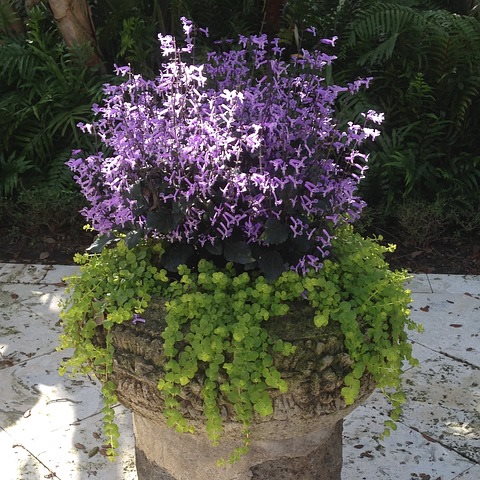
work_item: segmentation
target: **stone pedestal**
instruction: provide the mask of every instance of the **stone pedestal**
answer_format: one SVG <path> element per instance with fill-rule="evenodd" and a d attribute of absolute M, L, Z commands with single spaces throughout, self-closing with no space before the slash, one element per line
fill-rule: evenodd
<path fill-rule="evenodd" d="M 164 355 L 162 333 L 165 327 L 164 301 L 152 301 L 150 308 L 142 315 L 147 323 L 136 325 L 120 325 L 112 331 L 112 341 L 115 347 L 114 368 L 112 379 L 117 384 L 117 394 L 120 401 L 134 412 L 138 479 L 144 480 L 340 480 L 342 460 L 342 419 L 373 391 L 375 385 L 368 374 L 362 378 L 359 398 L 353 406 L 346 406 L 341 395 L 345 375 L 351 371 L 352 362 L 344 347 L 344 340 L 338 325 L 332 323 L 321 329 L 314 327 L 311 308 L 302 304 L 294 305 L 288 315 L 271 319 L 263 324 L 272 338 L 278 338 L 293 343 L 297 348 L 294 354 L 288 357 L 274 355 L 274 364 L 288 383 L 288 393 L 272 390 L 273 414 L 267 417 L 255 416 L 250 427 L 250 452 L 234 464 L 223 467 L 216 466 L 216 460 L 229 457 L 233 450 L 241 445 L 243 426 L 235 421 L 232 407 L 224 397 L 219 398 L 224 427 L 219 446 L 213 447 L 206 435 L 204 425 L 201 374 L 187 385 L 181 395 L 180 411 L 196 429 L 195 434 L 181 434 L 167 427 L 163 420 L 163 399 L 157 387 L 158 380 L 163 376 Z"/>
<path fill-rule="evenodd" d="M 134 423 L 136 443 L 136 459 L 138 480 L 340 480 L 342 464 L 342 441 L 343 419 L 338 419 L 338 415 L 326 416 L 316 425 L 316 429 L 296 437 L 289 437 L 289 425 L 283 425 L 283 436 L 258 439 L 259 431 L 252 435 L 252 441 L 249 453 L 236 463 L 225 467 L 218 467 L 215 462 L 219 457 L 228 455 L 233 447 L 238 446 L 238 439 L 226 435 L 219 447 L 213 447 L 204 434 L 180 434 L 167 427 L 163 423 L 148 419 L 138 414 L 134 414 Z"/>

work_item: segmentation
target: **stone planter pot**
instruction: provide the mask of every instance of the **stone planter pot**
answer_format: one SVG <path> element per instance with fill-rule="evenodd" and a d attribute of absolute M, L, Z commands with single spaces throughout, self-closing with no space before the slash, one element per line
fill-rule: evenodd
<path fill-rule="evenodd" d="M 147 319 L 145 324 L 117 326 L 113 331 L 113 342 L 115 346 L 114 374 L 119 400 L 133 411 L 138 480 L 294 480 L 340 480 L 342 464 L 342 438 L 343 418 L 368 397 L 375 387 L 369 375 L 363 378 L 360 396 L 355 404 L 347 407 L 340 395 L 344 376 L 350 371 L 351 361 L 343 346 L 343 338 L 337 326 L 332 324 L 320 330 L 313 325 L 312 311 L 303 304 L 294 305 L 288 315 L 270 320 L 264 324 L 272 337 L 289 341 L 298 347 L 296 352 L 290 357 L 275 357 L 275 365 L 289 384 L 289 393 L 272 392 L 274 413 L 268 417 L 256 417 L 251 427 L 251 444 L 249 453 L 231 466 L 218 467 L 215 460 L 227 456 L 241 444 L 242 425 L 234 421 L 231 406 L 225 401 L 221 406 L 225 429 L 218 447 L 213 447 L 206 435 L 202 420 L 200 391 L 201 377 L 189 385 L 182 400 L 182 411 L 197 429 L 195 434 L 178 433 L 165 425 L 162 415 L 163 402 L 157 386 L 165 359 L 162 350 L 161 334 L 165 325 L 161 303 L 154 304 L 142 316 Z"/>

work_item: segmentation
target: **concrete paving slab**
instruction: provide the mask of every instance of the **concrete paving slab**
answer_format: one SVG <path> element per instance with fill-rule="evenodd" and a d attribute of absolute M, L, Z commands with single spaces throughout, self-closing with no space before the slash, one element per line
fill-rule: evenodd
<path fill-rule="evenodd" d="M 47 319 L 51 322 L 52 315 L 58 317 L 60 310 L 59 302 L 65 297 L 65 288 L 52 284 L 29 284 L 5 283 L 0 285 L 0 307 L 10 307 L 14 305 L 20 305 L 28 307 L 31 311 Z"/>
<path fill-rule="evenodd" d="M 424 326 L 425 332 L 421 333 L 413 331 L 409 332 L 409 336 L 412 340 L 449 356 L 453 356 L 476 366 L 480 366 L 480 298 L 459 293 L 447 293 L 443 294 L 415 294 L 415 303 L 412 309 L 412 318 Z"/>
<path fill-rule="evenodd" d="M 31 450 L 37 444 L 45 446 L 44 439 L 45 432 L 52 431 L 93 415 L 99 412 L 103 406 L 98 385 L 84 377 L 75 379 L 58 376 L 57 370 L 62 358 L 66 356 L 66 352 L 57 352 L 34 358 L 24 363 L 0 370 L 0 384 L 2 388 L 2 406 L 0 410 L 0 426 L 18 441 L 27 442 Z"/>
<path fill-rule="evenodd" d="M 42 290 L 48 286 L 41 284 L 8 283 L 0 283 L 0 308 L 4 309 L 6 306 L 22 305 L 30 299 L 42 294 Z"/>
<path fill-rule="evenodd" d="M 16 277 L 15 282 L 20 283 L 37 284 L 42 283 L 44 278 L 48 271 L 52 267 L 48 265 L 34 264 L 29 264 L 22 270 L 21 274 Z"/>
<path fill-rule="evenodd" d="M 418 430 L 421 434 L 425 435 L 474 462 L 480 463 L 480 369 L 465 364 L 451 359 L 446 360 L 443 355 L 430 351 L 424 354 L 424 358 L 420 365 L 405 372 L 403 379 L 403 384 L 408 400 L 404 408 L 402 422 Z M 415 350 L 421 349 L 428 350 L 423 347 L 417 345 Z M 425 359 L 428 354 L 429 358 Z"/>
<path fill-rule="evenodd" d="M 431 479 L 452 480 L 472 464 L 469 460 L 435 442 L 430 441 L 418 432 L 401 423 L 397 423 L 397 430 L 392 432 L 390 436 L 381 440 L 377 438 L 384 431 L 383 422 L 388 418 L 384 412 L 388 411 L 387 404 L 379 393 L 374 393 L 364 406 L 359 407 L 346 419 L 344 427 L 344 461 L 342 475 L 342 480 L 420 480 Z"/>
<path fill-rule="evenodd" d="M 62 283 L 64 278 L 77 274 L 80 270 L 80 266 L 70 265 L 63 265 L 59 266 L 56 266 L 52 269 L 47 272 L 42 282 L 48 284 L 53 284 Z"/>
<path fill-rule="evenodd" d="M 25 265 L 21 264 L 0 264 L 0 283 L 24 283 L 35 284 L 42 283 L 44 278 L 49 270 L 56 268 L 50 265 L 34 264 Z"/>
<path fill-rule="evenodd" d="M 0 312 L 0 369 L 17 364 L 37 356 L 53 352 L 58 345 L 58 336 L 61 331 L 60 327 L 51 321 L 34 313 L 29 309 L 23 306 L 14 310 Z"/>
<path fill-rule="evenodd" d="M 102 423 L 101 413 L 79 422 L 76 426 L 59 429 L 49 433 L 47 438 L 50 444 L 56 444 L 56 449 L 49 448 L 46 444 L 33 446 L 36 456 L 51 469 L 55 471 L 61 480 L 69 479 L 84 480 L 88 479 L 103 480 L 137 480 L 134 453 L 134 442 L 132 433 L 121 436 L 117 459 L 112 462 L 105 457 L 104 439 L 101 435 Z M 132 432 L 131 413 L 123 407 L 119 406 L 116 410 L 116 420 L 123 433 Z"/>
<path fill-rule="evenodd" d="M 65 296 L 64 288 L 53 285 L 42 285 L 35 291 L 35 295 L 24 301 L 24 304 L 35 313 L 45 318 L 50 319 L 54 316 L 57 320 L 61 310 L 59 303 Z"/>
<path fill-rule="evenodd" d="M 479 480 L 480 478 L 480 465 L 477 465 L 470 468 L 455 478 L 454 480 Z"/>
<path fill-rule="evenodd" d="M 415 274 L 411 280 L 406 283 L 406 287 L 414 293 L 433 293 L 427 274 Z"/>
<path fill-rule="evenodd" d="M 480 276 L 468 275 L 450 275 L 428 274 L 428 277 L 434 293 L 464 293 L 466 292 L 472 295 L 480 295 Z"/>
<path fill-rule="evenodd" d="M 26 269 L 28 265 L 20 264 L 9 263 L 0 264 L 0 282 L 4 283 L 8 283 L 17 282 L 17 280 L 23 273 Z"/>
<path fill-rule="evenodd" d="M 0 444 L 1 460 L 0 473 L 2 480 L 32 480 L 50 478 L 56 478 L 51 476 L 52 472 L 48 469 L 26 450 L 22 445 L 18 443 L 4 431 L 0 429 Z"/>

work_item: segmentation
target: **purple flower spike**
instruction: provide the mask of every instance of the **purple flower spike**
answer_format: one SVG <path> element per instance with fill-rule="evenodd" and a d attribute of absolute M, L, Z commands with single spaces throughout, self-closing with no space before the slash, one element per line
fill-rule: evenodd
<path fill-rule="evenodd" d="M 374 127 L 383 120 L 383 115 L 371 110 L 365 113 L 362 125 L 351 122 L 341 129 L 334 113 L 338 95 L 355 94 L 372 79 L 357 79 L 344 86 L 328 85 L 323 71 L 336 58 L 319 50 L 304 51 L 290 59 L 284 58 L 278 39 L 269 40 L 266 35 L 240 36 L 235 47 L 223 42 L 221 51 L 207 52 L 205 64 L 194 63 L 194 40 L 197 29 L 188 19 L 182 18 L 186 42 L 179 46 L 173 36 L 158 35 L 165 63 L 155 79 L 149 80 L 132 73 L 128 67 L 114 67 L 125 81 L 119 85 L 106 85 L 103 103 L 94 107 L 96 119 L 92 124 L 79 125 L 85 134 L 95 134 L 104 144 L 102 151 L 86 156 L 77 150 L 68 164 L 89 204 L 82 213 L 100 234 L 115 229 L 148 229 L 150 236 L 172 243 L 192 244 L 197 249 L 235 239 L 261 247 L 292 240 L 307 245 L 289 267 L 302 273 L 321 268 L 323 258 L 327 257 L 336 228 L 358 219 L 364 204 L 356 191 L 366 169 L 367 155 L 360 150 L 367 139 L 375 139 L 379 133 Z M 321 41 L 330 47 L 337 41 L 334 37 Z"/>
<path fill-rule="evenodd" d="M 132 324 L 136 325 L 138 323 L 144 323 L 147 321 L 143 318 L 139 316 L 141 315 L 135 314 L 133 315 Z"/>

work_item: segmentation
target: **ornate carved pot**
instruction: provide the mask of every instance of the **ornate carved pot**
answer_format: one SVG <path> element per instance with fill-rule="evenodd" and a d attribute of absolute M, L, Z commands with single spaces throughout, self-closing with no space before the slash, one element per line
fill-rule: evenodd
<path fill-rule="evenodd" d="M 117 326 L 113 331 L 113 341 L 115 348 L 114 376 L 120 401 L 133 411 L 138 480 L 340 480 L 342 464 L 342 438 L 343 418 L 368 397 L 375 387 L 370 376 L 364 376 L 360 396 L 355 404 L 347 407 L 340 395 L 344 376 L 350 371 L 351 361 L 344 348 L 343 338 L 337 325 L 333 324 L 321 329 L 314 327 L 312 311 L 302 304 L 294 305 L 288 315 L 269 320 L 263 324 L 272 337 L 289 341 L 298 347 L 290 357 L 274 357 L 275 365 L 289 384 L 289 393 L 272 392 L 275 413 L 267 417 L 256 416 L 251 428 L 250 452 L 235 463 L 222 468 L 216 465 L 216 460 L 229 455 L 234 448 L 240 446 L 243 426 L 234 421 L 231 406 L 225 401 L 221 406 L 225 429 L 218 446 L 212 446 L 206 435 L 202 417 L 200 391 L 201 377 L 189 385 L 182 400 L 182 411 L 197 429 L 195 434 L 178 433 L 165 425 L 162 417 L 163 401 L 156 384 L 163 373 L 162 366 L 166 360 L 162 352 L 162 332 L 165 325 L 162 303 L 154 303 L 142 316 L 147 320 L 145 324 Z"/>

